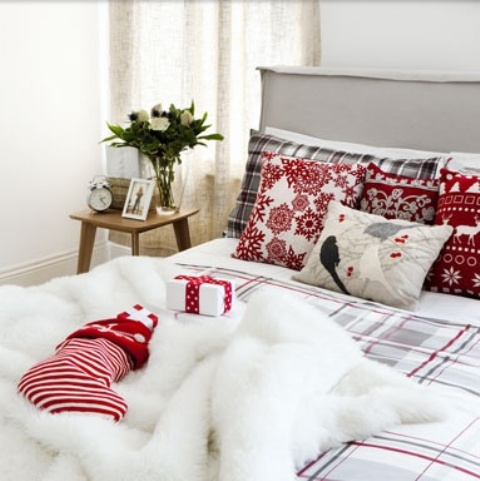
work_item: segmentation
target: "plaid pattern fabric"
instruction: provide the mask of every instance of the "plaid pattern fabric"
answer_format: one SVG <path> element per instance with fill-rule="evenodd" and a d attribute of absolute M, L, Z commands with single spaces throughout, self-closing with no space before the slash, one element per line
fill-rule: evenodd
<path fill-rule="evenodd" d="M 279 296 L 287 290 L 300 296 L 341 325 L 356 339 L 367 357 L 386 364 L 414 379 L 421 384 L 451 387 L 455 392 L 473 395 L 470 405 L 474 405 L 474 396 L 479 397 L 475 413 L 463 413 L 445 423 L 434 423 L 422 425 L 403 425 L 369 438 L 352 442 L 320 454 L 297 473 L 297 479 L 305 481 L 383 481 L 387 480 L 410 481 L 416 480 L 425 481 L 472 481 L 480 479 L 480 318 L 474 323 L 453 322 L 418 316 L 411 313 L 353 298 L 346 303 L 345 297 L 314 287 L 291 282 L 285 282 L 262 276 L 255 276 L 230 269 L 218 268 L 207 270 L 210 274 L 235 281 L 237 298 L 246 302 L 255 293 L 263 289 L 278 290 Z M 183 268 L 198 273 L 206 268 L 183 265 Z"/>
<path fill-rule="evenodd" d="M 351 153 L 340 151 L 336 151 L 318 146 L 306 145 L 280 139 L 274 136 L 252 131 L 248 147 L 248 157 L 240 191 L 235 204 L 229 216 L 224 236 L 234 238 L 239 238 L 245 228 L 256 198 L 260 183 L 261 157 L 264 150 L 294 157 L 316 160 L 329 163 L 360 163 L 367 166 L 371 161 L 382 168 L 385 172 L 415 178 L 428 179 L 437 177 L 440 168 L 444 166 L 446 159 L 442 157 L 429 159 L 395 160 L 385 158 L 381 159 L 372 155 Z"/>

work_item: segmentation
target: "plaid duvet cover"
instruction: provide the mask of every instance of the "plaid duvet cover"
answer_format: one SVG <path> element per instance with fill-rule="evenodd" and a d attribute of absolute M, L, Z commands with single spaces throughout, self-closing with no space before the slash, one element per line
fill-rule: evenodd
<path fill-rule="evenodd" d="M 389 365 L 420 383 L 448 388 L 447 398 L 456 406 L 447 420 L 441 422 L 399 426 L 380 435 L 344 444 L 339 448 L 322 453 L 298 471 L 296 479 L 306 481 L 467 481 L 480 480 L 480 312 L 476 321 L 465 324 L 459 319 L 455 321 L 421 317 L 408 312 L 356 299 L 346 302 L 345 298 L 318 288 L 297 283 L 284 281 L 225 268 L 208 268 L 208 274 L 235 281 L 237 299 L 247 302 L 251 296 L 262 289 L 277 290 L 279 294 L 289 291 L 311 303 L 346 329 L 360 344 L 367 357 Z M 207 268 L 181 263 L 185 270 L 197 274 Z"/>

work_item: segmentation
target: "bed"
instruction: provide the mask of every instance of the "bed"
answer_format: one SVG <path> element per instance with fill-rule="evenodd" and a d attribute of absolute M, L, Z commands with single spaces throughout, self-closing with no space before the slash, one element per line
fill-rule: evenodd
<path fill-rule="evenodd" d="M 455 73 L 359 71 L 318 68 L 259 68 L 262 81 L 262 111 L 258 130 L 252 131 L 246 175 L 223 237 L 166 258 L 121 257 L 81 275 L 58 278 L 36 287 L 4 286 L 0 288 L 0 413 L 1 479 L 5 481 L 172 481 L 176 480 L 269 481 L 443 480 L 462 481 L 480 479 L 480 296 L 479 258 L 480 154 L 480 75 Z M 95 320 L 104 319 L 139 304 L 159 318 L 150 341 L 148 363 L 112 385 L 129 409 L 118 423 L 99 415 L 74 412 L 55 414 L 37 408 L 16 391 L 20 378 L 35 364 L 49 357 L 70 333 Z M 234 306 L 221 316 L 206 316 L 167 309 L 167 285 L 177 275 L 213 277 L 234 285 Z M 305 169 L 336 180 L 327 202 L 315 202 L 316 214 L 301 230 L 287 232 L 293 221 L 283 196 L 287 192 L 294 210 L 306 213 L 319 190 L 306 191 Z M 384 188 L 398 201 L 400 187 L 416 189 L 407 210 L 380 202 L 378 191 Z M 389 216 L 388 227 L 378 228 L 380 212 Z M 322 211 L 321 236 L 311 234 Z M 359 177 L 370 175 L 369 198 Z M 400 270 L 396 268 L 398 259 L 409 258 Z M 278 173 L 285 165 L 290 169 L 283 178 Z M 268 209 L 278 220 L 267 222 Z"/>

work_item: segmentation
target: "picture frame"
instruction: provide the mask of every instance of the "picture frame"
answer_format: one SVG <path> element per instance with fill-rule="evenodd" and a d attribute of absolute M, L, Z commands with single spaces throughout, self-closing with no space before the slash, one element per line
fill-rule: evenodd
<path fill-rule="evenodd" d="M 145 221 L 147 217 L 154 189 L 154 180 L 150 180 L 138 178 L 132 178 L 129 187 L 127 195 L 122 213 L 122 217 Z"/>

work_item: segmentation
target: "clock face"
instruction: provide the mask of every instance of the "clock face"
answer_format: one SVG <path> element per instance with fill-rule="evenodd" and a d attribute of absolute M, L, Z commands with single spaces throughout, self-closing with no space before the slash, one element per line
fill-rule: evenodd
<path fill-rule="evenodd" d="M 101 212 L 106 210 L 110 208 L 112 204 L 113 200 L 113 195 L 111 191 L 105 188 L 99 187 L 101 188 L 94 188 L 90 193 L 88 197 L 88 204 L 90 208 L 96 211 Z"/>

